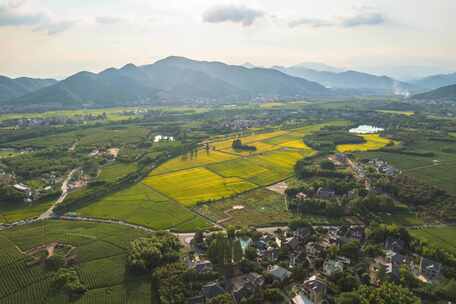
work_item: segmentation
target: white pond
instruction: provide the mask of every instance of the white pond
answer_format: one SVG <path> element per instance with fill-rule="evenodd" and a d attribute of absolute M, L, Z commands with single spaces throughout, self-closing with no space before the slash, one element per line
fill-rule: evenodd
<path fill-rule="evenodd" d="M 372 134 L 384 131 L 384 129 L 382 128 L 377 127 L 369 125 L 361 125 L 356 128 L 353 128 L 349 130 L 350 133 L 363 134 Z"/>

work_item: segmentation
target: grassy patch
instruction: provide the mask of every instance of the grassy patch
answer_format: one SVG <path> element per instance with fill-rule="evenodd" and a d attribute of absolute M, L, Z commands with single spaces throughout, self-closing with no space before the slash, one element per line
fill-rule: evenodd
<path fill-rule="evenodd" d="M 137 166 L 136 163 L 116 163 L 103 167 L 101 172 L 98 178 L 100 180 L 108 182 L 113 182 L 121 178 L 126 176 L 131 173 L 135 172 L 137 170 Z"/>

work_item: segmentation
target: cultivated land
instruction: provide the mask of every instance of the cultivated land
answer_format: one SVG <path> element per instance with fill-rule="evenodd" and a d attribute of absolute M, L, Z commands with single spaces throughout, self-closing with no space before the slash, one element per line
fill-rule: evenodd
<path fill-rule="evenodd" d="M 427 243 L 436 247 L 437 248 L 442 248 L 456 255 L 456 227 L 439 227 L 437 228 L 430 228 L 410 229 L 409 232 L 415 237 L 427 242 Z"/>
<path fill-rule="evenodd" d="M 396 167 L 401 169 L 405 174 L 413 176 L 422 181 L 438 187 L 445 190 L 451 194 L 456 195 L 455 179 L 456 169 L 456 154 L 451 151 L 456 151 L 456 143 L 432 141 L 427 139 L 422 139 L 410 147 L 407 151 L 422 153 L 431 153 L 429 156 L 407 155 L 396 153 L 390 153 L 374 151 L 366 153 L 362 153 L 360 157 L 378 158 L 386 160 Z"/>
<path fill-rule="evenodd" d="M 337 150 L 342 153 L 351 152 L 364 151 L 368 151 L 377 150 L 382 148 L 393 142 L 389 139 L 381 137 L 379 134 L 366 134 L 364 135 L 359 135 L 367 142 L 360 144 L 347 144 L 339 145 L 337 146 Z"/>
<path fill-rule="evenodd" d="M 190 230 L 185 228 L 190 226 L 193 229 L 201 229 L 210 228 L 211 226 L 207 221 L 191 212 L 186 208 L 163 195 L 140 183 L 124 190 L 112 194 L 105 197 L 100 200 L 82 208 L 77 211 L 79 215 L 105 219 L 113 219 L 146 226 L 156 230 L 175 229 L 181 231 L 186 231 Z"/>
<path fill-rule="evenodd" d="M 148 234 L 138 230 L 115 225 L 75 222 L 45 221 L 40 223 L 18 227 L 5 231 L 0 231 L 0 303 L 136 303 L 151 303 L 151 286 L 148 278 L 138 277 L 131 277 L 126 271 L 125 264 L 128 244 L 132 240 Z M 76 256 L 80 262 L 75 268 L 81 281 L 89 290 L 81 297 L 75 300 L 62 293 L 51 291 L 52 272 L 44 269 L 43 263 L 29 263 L 34 259 L 39 259 L 44 251 L 34 254 L 26 253 L 39 246 L 50 244 L 56 242 L 69 248 L 73 248 L 70 254 Z"/>
<path fill-rule="evenodd" d="M 284 200 L 284 196 L 266 189 L 262 188 L 245 193 L 235 197 L 205 205 L 196 207 L 198 212 L 212 219 L 213 221 L 223 223 L 223 225 L 231 225 L 248 226 L 253 224 L 257 226 L 278 224 L 282 225 L 288 221 L 290 217 Z"/>
<path fill-rule="evenodd" d="M 46 200 L 39 202 L 30 203 L 22 202 L 18 204 L 10 205 L 12 204 L 1 204 L 1 198 L 0 200 L 0 223 L 11 223 L 19 221 L 32 218 L 37 217 L 48 209 L 53 204 L 54 200 Z"/>
<path fill-rule="evenodd" d="M 186 231 L 210 227 L 211 225 L 204 219 L 186 208 L 195 206 L 199 202 L 215 201 L 228 198 L 248 191 L 266 186 L 288 178 L 293 175 L 293 166 L 300 158 L 313 156 L 316 152 L 304 144 L 302 140 L 303 136 L 329 125 L 347 125 L 346 121 L 335 121 L 328 123 L 314 125 L 288 130 L 276 130 L 268 132 L 252 134 L 241 137 L 243 143 L 257 147 L 257 151 L 250 152 L 240 151 L 234 151 L 231 147 L 232 141 L 236 137 L 226 138 L 216 141 L 209 141 L 207 146 L 170 160 L 155 169 L 140 183 L 125 190 L 113 193 L 104 198 L 79 209 L 75 210 L 78 215 L 101 218 L 124 220 L 128 222 L 142 225 L 156 229 L 173 229 L 179 231 Z M 113 164 L 103 169 L 99 179 L 112 179 L 119 174 Z M 127 169 L 121 165 L 120 172 Z M 269 218 L 263 222 L 271 222 Z"/>
<path fill-rule="evenodd" d="M 161 175 L 152 176 L 145 179 L 143 183 L 156 189 L 185 206 L 191 206 L 198 202 L 211 200 L 215 200 L 227 197 L 255 188 L 254 184 L 245 181 L 239 178 L 224 178 L 204 168 L 194 168 L 192 169 L 182 170 Z"/>

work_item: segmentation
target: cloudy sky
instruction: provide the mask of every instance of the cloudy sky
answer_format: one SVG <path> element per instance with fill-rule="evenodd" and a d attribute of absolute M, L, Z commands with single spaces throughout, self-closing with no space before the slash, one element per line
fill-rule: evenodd
<path fill-rule="evenodd" d="M 449 70 L 456 70 L 456 0 L 374 0 L 368 1 L 356 0 L 246 0 L 240 1 L 220 0 L 100 0 L 92 1 L 70 0 L 0 0 L 0 74 L 16 77 L 26 75 L 41 77 L 64 77 L 81 70 L 99 71 L 111 66 L 118 67 L 130 62 L 140 65 L 150 63 L 170 55 L 184 56 L 196 59 L 215 60 L 236 64 L 247 62 L 262 66 L 289 65 L 305 62 L 322 62 L 335 66 L 368 70 L 404 66 L 440 67 Z"/>

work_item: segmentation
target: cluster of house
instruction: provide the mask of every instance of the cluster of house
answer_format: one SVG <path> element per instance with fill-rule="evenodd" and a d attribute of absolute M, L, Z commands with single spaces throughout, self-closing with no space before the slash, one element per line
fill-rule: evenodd
<path fill-rule="evenodd" d="M 399 170 L 388 163 L 387 161 L 379 159 L 375 158 L 377 159 L 368 160 L 367 165 L 374 167 L 376 169 L 377 173 L 382 174 L 389 176 L 394 176 L 400 173 L 400 170 Z"/>
<path fill-rule="evenodd" d="M 312 227 L 303 227 L 291 232 L 280 234 L 263 233 L 258 240 L 249 242 L 249 245 L 257 250 L 257 260 L 261 266 L 267 265 L 261 274 L 254 272 L 238 274 L 221 282 L 217 281 L 211 282 L 203 286 L 200 296 L 191 299 L 190 303 L 204 303 L 220 294 L 229 293 L 237 303 L 253 295 L 264 286 L 266 274 L 280 286 L 286 286 L 284 293 L 289 299 L 290 303 L 299 304 L 314 304 L 327 303 L 328 281 L 333 275 L 353 267 L 351 259 L 345 256 L 331 256 L 327 254 L 330 247 L 343 245 L 355 240 L 362 244 L 365 240 L 365 226 L 352 225 L 340 227 L 334 226 L 323 227 L 325 233 L 316 238 Z M 415 255 L 404 255 L 404 242 L 400 239 L 389 237 L 384 244 L 384 255 L 372 259 L 369 266 L 369 277 L 372 285 L 378 285 L 383 274 L 399 280 L 400 268 L 406 265 L 419 280 L 428 283 L 437 280 L 441 277 L 442 265 L 429 259 Z M 300 282 L 291 282 L 293 270 L 304 263 L 313 271 L 307 278 Z M 211 262 L 203 259 L 188 264 L 200 273 L 214 270 Z M 282 256 L 279 262 L 279 256 L 280 248 L 285 246 L 287 250 L 288 265 L 284 265 Z"/>
<path fill-rule="evenodd" d="M 106 113 L 98 115 L 89 114 L 70 116 L 72 117 L 66 116 L 40 117 L 38 118 L 23 118 L 8 120 L 6 120 L 0 123 L 0 127 L 12 127 L 10 126 L 19 127 L 29 127 L 44 126 L 59 125 L 80 124 L 91 121 L 98 121 L 107 119 Z"/>
<path fill-rule="evenodd" d="M 44 187 L 41 189 L 33 189 L 27 185 L 26 185 L 22 183 L 18 183 L 13 185 L 13 188 L 18 191 L 24 194 L 25 196 L 24 201 L 28 203 L 30 203 L 37 200 L 43 195 L 47 193 L 48 191 L 52 190 L 52 186 L 49 185 Z"/>

